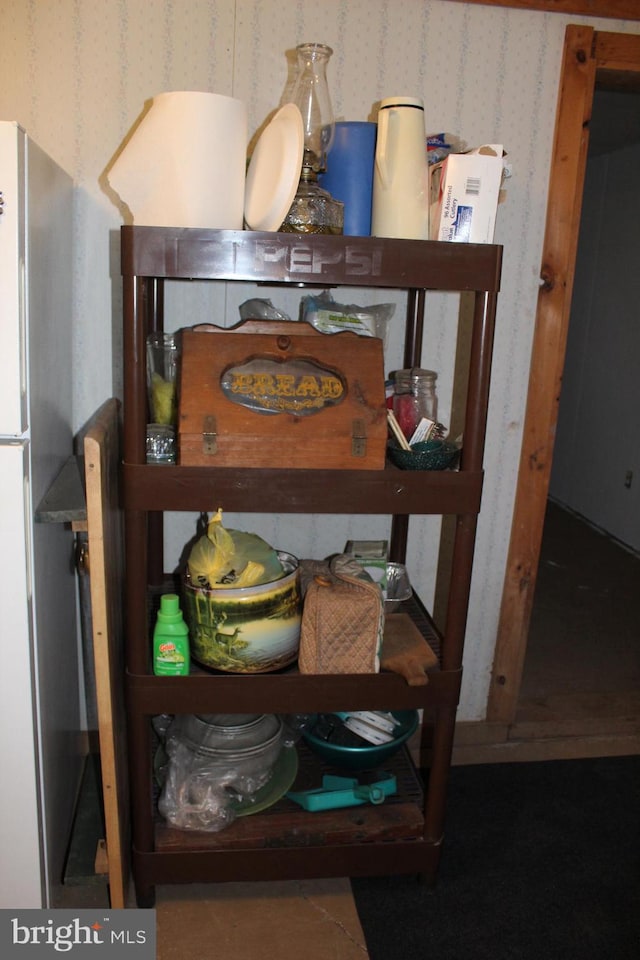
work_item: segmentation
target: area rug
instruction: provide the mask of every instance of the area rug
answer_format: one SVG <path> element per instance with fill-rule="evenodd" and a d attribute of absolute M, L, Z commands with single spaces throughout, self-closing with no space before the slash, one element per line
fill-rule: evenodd
<path fill-rule="evenodd" d="M 352 879 L 352 889 L 371 960 L 640 960 L 640 756 L 454 767 L 451 772 L 444 845 L 436 888 L 421 885 L 415 875 Z"/>

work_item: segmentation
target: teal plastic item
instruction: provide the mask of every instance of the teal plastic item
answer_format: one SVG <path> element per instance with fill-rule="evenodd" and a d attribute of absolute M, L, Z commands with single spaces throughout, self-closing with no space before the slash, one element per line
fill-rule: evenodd
<path fill-rule="evenodd" d="M 163 594 L 160 599 L 160 608 L 158 612 L 153 638 L 153 669 L 155 675 L 166 676 L 181 676 L 188 675 L 190 670 L 190 659 L 189 632 L 180 609 L 178 594 Z"/>
<path fill-rule="evenodd" d="M 310 812 L 350 807 L 369 803 L 377 805 L 383 803 L 386 797 L 395 794 L 397 790 L 396 776 L 390 775 L 372 784 L 361 784 L 357 779 L 324 774 L 321 788 L 297 792 L 287 792 L 286 796 Z"/>

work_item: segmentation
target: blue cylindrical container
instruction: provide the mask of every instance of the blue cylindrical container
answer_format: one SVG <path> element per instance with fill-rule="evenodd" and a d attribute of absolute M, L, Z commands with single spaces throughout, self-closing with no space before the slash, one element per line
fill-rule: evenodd
<path fill-rule="evenodd" d="M 367 236 L 371 234 L 371 219 L 373 180 L 377 125 L 373 122 L 347 121 L 338 121 L 335 125 L 335 135 L 327 159 L 327 171 L 319 176 L 320 185 L 330 193 L 332 197 L 344 203 L 344 235 Z"/>

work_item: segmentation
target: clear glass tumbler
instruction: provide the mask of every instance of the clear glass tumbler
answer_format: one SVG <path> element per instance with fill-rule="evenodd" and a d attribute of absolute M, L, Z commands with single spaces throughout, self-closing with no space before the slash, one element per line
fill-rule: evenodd
<path fill-rule="evenodd" d="M 147 448 L 146 457 L 148 462 L 175 462 L 176 456 L 175 432 L 177 421 L 177 376 L 179 360 L 178 342 L 175 335 L 170 333 L 154 332 L 147 336 L 147 376 L 149 415 L 147 427 Z"/>

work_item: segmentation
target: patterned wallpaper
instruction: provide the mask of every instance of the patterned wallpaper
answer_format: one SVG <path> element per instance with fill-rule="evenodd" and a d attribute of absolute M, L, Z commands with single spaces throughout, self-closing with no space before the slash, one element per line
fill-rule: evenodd
<path fill-rule="evenodd" d="M 517 472 L 545 214 L 549 160 L 564 32 L 567 22 L 586 22 L 608 31 L 637 32 L 638 24 L 431 0 L 405 0 L 400 17 L 395 0 L 144 0 L 2 0 L 3 53 L 0 62 L 0 118 L 18 120 L 35 140 L 74 176 L 76 182 L 74 342 L 74 427 L 78 429 L 105 398 L 121 390 L 120 292 L 118 258 L 120 214 L 105 188 L 104 170 L 150 97 L 165 90 L 194 89 L 234 95 L 247 103 L 251 137 L 287 92 L 293 47 L 304 40 L 321 40 L 334 48 L 328 76 L 337 118 L 367 120 L 380 97 L 404 93 L 424 97 L 428 130 L 453 132 L 470 145 L 501 141 L 509 152 L 513 174 L 497 222 L 496 241 L 505 245 L 503 285 L 499 308 L 486 461 L 487 474 L 472 590 L 461 719 L 481 719 L 485 712 Z M 307 556 L 312 543 L 316 557 L 342 548 L 345 538 L 387 535 L 379 517 L 352 519 L 239 516 L 232 522 L 258 530 L 280 547 Z M 440 372 L 439 388 L 442 418 L 449 412 L 455 312 L 451 297 L 433 295 L 429 301 L 430 324 L 423 362 Z M 417 521 L 410 537 L 410 574 L 427 601 L 433 593 L 437 521 Z M 235 322 L 237 302 L 252 292 L 222 289 L 213 295 L 193 292 L 187 315 L 199 319 L 213 311 Z M 175 560 L 194 528 L 190 518 L 173 518 L 167 535 L 169 556 Z M 397 323 L 389 338 L 387 367 L 397 366 L 400 349 Z M 175 323 L 184 323 L 185 310 L 177 301 Z M 376 302 L 391 298 L 379 290 Z"/>

